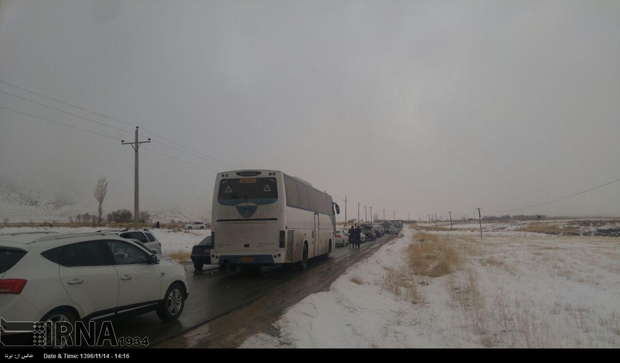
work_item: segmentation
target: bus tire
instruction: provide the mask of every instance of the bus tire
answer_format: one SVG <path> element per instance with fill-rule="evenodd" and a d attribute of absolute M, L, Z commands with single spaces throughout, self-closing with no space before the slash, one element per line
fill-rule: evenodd
<path fill-rule="evenodd" d="M 300 268 L 301 270 L 305 270 L 307 269 L 308 261 L 308 247 L 307 243 L 304 243 L 302 254 L 302 258 L 300 262 Z"/>

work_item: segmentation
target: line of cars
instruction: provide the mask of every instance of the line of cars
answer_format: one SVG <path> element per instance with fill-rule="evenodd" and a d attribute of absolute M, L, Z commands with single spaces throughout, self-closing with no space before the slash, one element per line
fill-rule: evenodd
<path fill-rule="evenodd" d="M 86 321 L 101 319 L 109 320 L 154 311 L 162 321 L 176 320 L 182 313 L 189 291 L 185 267 L 169 258 L 158 253 L 162 248 L 156 239 L 150 240 L 149 235 L 155 236 L 147 230 L 124 230 L 66 234 L 47 232 L 28 232 L 0 235 L 0 315 L 5 321 L 20 322 L 51 322 L 53 327 L 58 323 L 72 323 L 79 320 Z M 58 337 L 63 333 L 51 328 L 44 331 L 44 346 L 62 347 L 67 341 Z M 140 232 L 147 242 L 140 241 L 140 234 L 127 235 L 126 232 Z"/>
<path fill-rule="evenodd" d="M 386 234 L 399 234 L 402 224 L 395 223 L 383 222 L 384 223 L 370 224 L 365 224 L 361 226 L 362 231 L 361 238 L 362 243 L 367 240 L 374 241 Z M 336 241 L 336 246 L 347 246 L 349 243 L 349 229 L 336 229 L 336 233 L 335 237 Z"/>
<path fill-rule="evenodd" d="M 346 246 L 350 243 L 349 242 L 350 239 L 348 230 L 342 229 L 336 229 L 335 232 L 335 245 L 338 247 L 342 246 Z M 362 243 L 366 242 L 366 235 L 362 233 L 360 236 L 360 242 Z"/>

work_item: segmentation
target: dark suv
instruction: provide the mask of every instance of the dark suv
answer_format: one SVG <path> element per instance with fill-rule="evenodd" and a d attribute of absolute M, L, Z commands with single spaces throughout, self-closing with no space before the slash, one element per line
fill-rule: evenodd
<path fill-rule="evenodd" d="M 200 243 L 192 247 L 191 259 L 194 265 L 195 270 L 202 270 L 205 264 L 211 264 L 211 259 L 210 254 L 212 246 L 211 241 L 211 237 L 210 235 L 202 239 Z"/>

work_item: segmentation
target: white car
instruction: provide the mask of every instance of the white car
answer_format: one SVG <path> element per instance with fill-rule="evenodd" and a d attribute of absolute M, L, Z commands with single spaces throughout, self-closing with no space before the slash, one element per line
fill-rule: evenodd
<path fill-rule="evenodd" d="M 344 246 L 348 245 L 349 243 L 349 239 L 350 235 L 348 232 L 348 230 L 343 230 L 343 231 L 346 235 L 346 240 Z M 364 243 L 366 241 L 366 237 L 364 233 L 362 233 L 364 232 L 360 233 L 360 243 Z M 339 246 L 338 242 L 338 238 L 336 238 L 336 246 Z"/>
<path fill-rule="evenodd" d="M 348 233 L 341 229 L 336 229 L 335 232 L 335 244 L 337 247 L 340 246 L 347 246 L 349 242 L 349 238 Z"/>
<path fill-rule="evenodd" d="M 96 232 L 111 233 L 121 236 L 120 237 L 129 239 L 140 242 L 144 246 L 150 251 L 153 250 L 162 255 L 162 247 L 161 243 L 152 232 L 147 229 L 125 229 L 121 230 L 100 230 Z"/>
<path fill-rule="evenodd" d="M 184 228 L 187 229 L 206 229 L 205 224 L 204 222 L 200 222 L 196 221 L 185 225 Z"/>
<path fill-rule="evenodd" d="M 72 323 L 93 320 L 102 321 L 154 311 L 162 321 L 176 320 L 181 314 L 189 292 L 185 267 L 172 260 L 153 253 L 139 243 L 107 233 L 62 234 L 37 232 L 0 235 L 0 315 L 6 322 L 52 322 L 51 327 L 56 322 Z M 57 329 L 45 330 L 45 346 L 65 347 L 57 342 L 68 343 L 63 339 L 58 339 Z"/>

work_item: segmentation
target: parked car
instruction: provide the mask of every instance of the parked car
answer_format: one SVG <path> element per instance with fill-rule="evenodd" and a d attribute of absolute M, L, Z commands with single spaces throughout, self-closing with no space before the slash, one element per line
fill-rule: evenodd
<path fill-rule="evenodd" d="M 187 229 L 206 229 L 205 224 L 204 222 L 200 222 L 196 221 L 185 225 L 184 228 Z"/>
<path fill-rule="evenodd" d="M 147 229 L 125 229 L 121 230 L 100 230 L 96 232 L 112 233 L 124 238 L 136 240 L 140 242 L 150 251 L 155 250 L 158 254 L 162 254 L 162 247 L 161 243 L 151 231 Z"/>
<path fill-rule="evenodd" d="M 210 235 L 202 239 L 198 244 L 193 246 L 191 256 L 190 256 L 193 263 L 194 267 L 196 271 L 202 270 L 205 264 L 211 264 L 211 257 L 210 255 L 212 247 L 211 241 L 211 237 Z"/>
<path fill-rule="evenodd" d="M 66 322 L 87 321 L 96 318 L 114 319 L 154 311 L 162 321 L 176 320 L 182 313 L 189 292 L 185 268 L 171 259 L 153 253 L 140 244 L 110 233 L 57 234 L 36 232 L 0 235 L 0 315 L 5 321 L 53 322 Z M 65 333 L 58 329 L 49 329 L 44 332 L 45 341 L 42 345 L 61 348 L 66 347 L 67 339 L 56 339 Z"/>
<path fill-rule="evenodd" d="M 366 238 L 366 240 L 371 240 L 373 241 L 377 239 L 377 236 L 375 231 L 372 225 L 363 225 L 362 228 L 362 234 L 364 234 Z"/>
<path fill-rule="evenodd" d="M 382 222 L 384 223 L 380 223 L 380 224 L 383 228 L 386 234 L 387 233 L 392 233 L 389 230 L 389 229 L 391 226 L 391 224 L 386 222 Z"/>
<path fill-rule="evenodd" d="M 389 233 L 392 234 L 398 234 L 400 229 L 395 226 L 391 226 L 389 229 Z"/>
<path fill-rule="evenodd" d="M 376 224 L 377 225 L 373 225 L 372 227 L 376 234 L 377 238 L 378 238 L 382 237 L 385 233 L 385 232 L 384 228 L 380 225 Z"/>
<path fill-rule="evenodd" d="M 336 229 L 335 232 L 335 244 L 337 247 L 340 246 L 347 246 L 349 243 L 349 237 L 348 233 L 341 229 Z"/>

